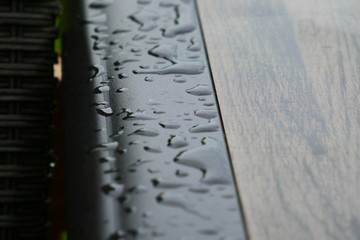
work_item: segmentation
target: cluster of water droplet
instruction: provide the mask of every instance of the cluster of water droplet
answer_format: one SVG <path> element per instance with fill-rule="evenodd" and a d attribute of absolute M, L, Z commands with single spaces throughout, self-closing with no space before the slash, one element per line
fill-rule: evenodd
<path fill-rule="evenodd" d="M 97 61 L 90 68 L 94 99 L 92 106 L 100 118 L 106 120 L 109 141 L 93 148 L 91 152 L 100 155 L 99 164 L 106 167 L 104 174 L 112 174 L 113 180 L 102 187 L 101 191 L 108 197 L 117 199 L 128 220 L 112 236 L 116 239 L 243 239 L 238 203 L 223 137 L 210 74 L 207 68 L 207 62 L 193 0 L 123 0 L 118 2 L 111 0 L 96 0 L 89 5 L 95 14 L 84 21 L 91 26 L 92 48 Z M 114 21 L 106 16 L 113 14 L 120 8 L 124 18 Z M 237 237 L 226 237 L 231 234 Z"/>

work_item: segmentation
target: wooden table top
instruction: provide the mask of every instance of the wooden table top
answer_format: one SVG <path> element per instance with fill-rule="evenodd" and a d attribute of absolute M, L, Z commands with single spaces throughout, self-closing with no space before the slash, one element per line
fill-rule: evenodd
<path fill-rule="evenodd" d="M 360 56 L 360 1 L 356 0 L 225 0 L 197 0 L 224 125 L 237 180 L 249 235 L 251 239 L 360 239 Z"/>

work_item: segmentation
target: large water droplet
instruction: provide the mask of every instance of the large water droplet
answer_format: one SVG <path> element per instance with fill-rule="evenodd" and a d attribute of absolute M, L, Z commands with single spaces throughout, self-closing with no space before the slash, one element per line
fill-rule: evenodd
<path fill-rule="evenodd" d="M 203 172 L 203 176 L 201 181 L 208 184 L 227 184 L 231 183 L 231 172 L 228 166 L 228 161 L 226 153 L 224 148 L 215 140 L 211 138 L 204 138 L 202 141 L 202 146 L 186 151 L 181 152 L 174 160 L 177 163 L 196 168 Z"/>
<path fill-rule="evenodd" d="M 149 50 L 149 54 L 159 58 L 162 58 L 174 63 L 176 62 L 177 54 L 177 46 L 173 44 L 161 44 L 163 45 L 158 45 L 153 48 Z"/>

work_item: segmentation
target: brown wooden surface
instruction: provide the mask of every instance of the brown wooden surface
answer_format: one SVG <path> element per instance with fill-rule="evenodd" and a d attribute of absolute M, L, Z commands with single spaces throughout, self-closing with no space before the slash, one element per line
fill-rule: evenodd
<path fill-rule="evenodd" d="M 250 239 L 360 239 L 360 0 L 198 0 L 199 9 L 227 137 L 239 187 Z"/>

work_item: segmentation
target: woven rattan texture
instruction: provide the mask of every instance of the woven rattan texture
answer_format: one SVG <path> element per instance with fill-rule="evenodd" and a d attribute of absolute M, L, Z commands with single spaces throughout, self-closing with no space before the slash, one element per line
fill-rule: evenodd
<path fill-rule="evenodd" d="M 51 135 L 51 120 L 53 109 L 53 92 L 57 82 L 53 77 L 53 65 L 56 60 L 56 56 L 53 51 L 53 42 L 57 35 L 55 24 L 55 18 L 59 11 L 59 5 L 54 1 L 21 1 L 12 0 L 0 2 L 0 240 L 19 240 L 46 239 L 49 231 L 48 214 L 49 204 L 48 191 L 50 184 L 50 166 L 53 159 L 50 149 Z"/>

